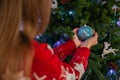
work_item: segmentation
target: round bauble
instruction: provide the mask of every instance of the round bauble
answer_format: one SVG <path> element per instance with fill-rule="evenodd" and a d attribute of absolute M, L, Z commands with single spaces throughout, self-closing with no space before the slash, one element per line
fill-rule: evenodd
<path fill-rule="evenodd" d="M 84 25 L 86 26 L 81 26 L 78 30 L 78 36 L 80 40 L 84 41 L 88 39 L 93 36 L 94 32 L 93 34 L 93 29 L 89 26 Z"/>

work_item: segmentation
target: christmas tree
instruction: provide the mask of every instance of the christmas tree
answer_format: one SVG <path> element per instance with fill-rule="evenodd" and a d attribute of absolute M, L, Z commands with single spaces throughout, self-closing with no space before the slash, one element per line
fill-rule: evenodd
<path fill-rule="evenodd" d="M 83 25 L 88 25 L 94 29 L 95 29 L 96 33 L 97 31 L 99 36 L 98 40 L 98 44 L 91 49 L 91 54 L 89 58 L 89 62 L 88 67 L 86 71 L 81 80 L 120 80 L 120 41 L 120 0 L 53 0 L 52 7 L 51 18 L 49 26 L 47 30 L 44 34 L 40 35 L 39 35 L 35 38 L 40 42 L 46 42 L 52 46 L 53 47 L 59 46 L 71 38 L 72 38 L 73 32 L 72 34 L 72 29 L 79 27 Z M 65 60 L 68 61 L 69 61 L 70 57 L 69 57 Z"/>

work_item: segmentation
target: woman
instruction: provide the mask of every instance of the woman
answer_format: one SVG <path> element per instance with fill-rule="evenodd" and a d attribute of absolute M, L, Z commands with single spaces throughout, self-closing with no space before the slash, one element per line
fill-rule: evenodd
<path fill-rule="evenodd" d="M 96 44 L 97 44 L 97 33 L 91 38 L 85 41 L 86 42 L 81 42 L 78 38 L 76 34 L 77 29 L 73 30 L 75 34 L 73 39 L 60 46 L 56 48 L 52 49 L 46 44 L 40 44 L 33 40 L 33 37 L 44 32 L 47 26 L 49 21 L 50 13 L 51 0 L 0 0 L 0 38 L 1 36 L 0 43 L 1 46 L 0 51 L 0 80 L 31 80 L 29 79 L 36 80 L 79 80 L 84 72 L 87 66 L 87 61 L 90 53 L 89 48 Z M 62 61 L 66 56 L 70 54 L 71 53 L 75 53 L 72 55 L 74 55 L 72 59 L 69 64 L 65 63 Z M 38 24 L 38 19 L 40 19 L 41 22 L 39 26 Z M 20 27 L 21 22 L 22 23 L 22 27 Z"/>

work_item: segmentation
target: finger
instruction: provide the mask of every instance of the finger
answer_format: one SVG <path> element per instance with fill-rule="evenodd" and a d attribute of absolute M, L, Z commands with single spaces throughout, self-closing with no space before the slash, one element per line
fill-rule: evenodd
<path fill-rule="evenodd" d="M 93 34 L 95 34 L 95 30 L 93 29 L 92 28 Z"/>
<path fill-rule="evenodd" d="M 98 34 L 96 32 L 92 38 L 96 40 L 97 40 L 98 36 Z"/>
<path fill-rule="evenodd" d="M 75 32 L 79 29 L 77 28 L 73 29 L 73 31 Z"/>
<path fill-rule="evenodd" d="M 74 29 L 76 30 L 80 29 L 78 28 L 78 27 Z"/>
<path fill-rule="evenodd" d="M 93 38 L 94 36 L 98 37 L 97 33 L 93 28 Z"/>
<path fill-rule="evenodd" d="M 97 39 L 98 37 L 98 33 L 96 31 L 95 36 Z"/>

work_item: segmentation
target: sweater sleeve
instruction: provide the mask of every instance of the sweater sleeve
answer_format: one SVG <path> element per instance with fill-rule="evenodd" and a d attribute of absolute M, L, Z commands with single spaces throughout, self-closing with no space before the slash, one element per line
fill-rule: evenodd
<path fill-rule="evenodd" d="M 88 58 L 90 53 L 89 49 L 85 48 L 86 47 L 80 48 L 79 48 L 75 51 L 75 55 L 74 56 L 68 65 L 68 63 L 66 63 L 62 62 L 58 57 L 57 55 L 56 55 L 47 48 L 47 44 L 43 44 L 39 45 L 35 50 L 35 54 L 33 59 L 32 68 L 32 80 L 80 80 L 81 77 L 84 73 L 86 69 L 88 62 Z"/>
<path fill-rule="evenodd" d="M 64 60 L 67 56 L 72 54 L 72 52 L 73 54 L 76 48 L 76 46 L 73 40 L 70 40 L 65 43 L 55 48 L 53 48 L 54 53 L 62 60 Z"/>

